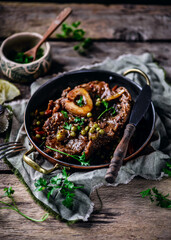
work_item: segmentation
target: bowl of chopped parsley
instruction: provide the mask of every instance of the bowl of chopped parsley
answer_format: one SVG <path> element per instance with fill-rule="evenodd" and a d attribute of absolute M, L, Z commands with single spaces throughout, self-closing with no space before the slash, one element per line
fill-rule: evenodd
<path fill-rule="evenodd" d="M 24 52 L 30 49 L 36 45 L 39 40 L 43 37 L 37 33 L 25 32 L 17 33 L 5 39 L 1 46 L 0 52 L 1 62 L 1 69 L 4 75 L 16 82 L 31 82 L 41 76 L 45 75 L 49 69 L 51 64 L 51 57 L 50 44 L 47 42 L 43 43 L 41 47 L 40 47 L 37 52 L 36 58 L 33 62 L 33 58 L 25 55 Z"/>

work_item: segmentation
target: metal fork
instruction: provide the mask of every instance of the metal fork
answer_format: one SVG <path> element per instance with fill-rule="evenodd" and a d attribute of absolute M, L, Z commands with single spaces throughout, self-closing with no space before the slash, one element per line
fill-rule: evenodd
<path fill-rule="evenodd" d="M 17 142 L 10 142 L 6 143 L 0 144 L 0 160 L 7 156 L 20 151 L 24 150 L 26 148 L 21 144 L 23 143 Z"/>

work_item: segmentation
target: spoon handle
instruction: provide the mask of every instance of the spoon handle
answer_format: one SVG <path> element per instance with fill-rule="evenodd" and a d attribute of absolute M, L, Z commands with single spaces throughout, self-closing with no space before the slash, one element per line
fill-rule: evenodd
<path fill-rule="evenodd" d="M 43 42 L 45 42 L 48 37 L 55 31 L 57 27 L 59 27 L 62 23 L 70 14 L 72 10 L 72 9 L 68 7 L 69 8 L 65 8 L 56 18 L 51 24 L 50 26 L 46 32 L 41 40 L 36 46 L 37 49 L 41 46 Z"/>

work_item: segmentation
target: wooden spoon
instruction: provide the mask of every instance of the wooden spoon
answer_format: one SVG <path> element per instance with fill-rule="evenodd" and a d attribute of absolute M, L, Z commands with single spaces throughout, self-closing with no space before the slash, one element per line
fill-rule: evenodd
<path fill-rule="evenodd" d="M 36 58 L 36 56 L 38 48 L 43 44 L 46 40 L 62 23 L 70 14 L 72 10 L 71 8 L 65 8 L 59 15 L 59 17 L 58 15 L 54 21 L 53 21 L 48 29 L 41 40 L 31 49 L 23 53 L 26 55 L 30 57 L 30 56 L 33 57 L 33 62 Z"/>

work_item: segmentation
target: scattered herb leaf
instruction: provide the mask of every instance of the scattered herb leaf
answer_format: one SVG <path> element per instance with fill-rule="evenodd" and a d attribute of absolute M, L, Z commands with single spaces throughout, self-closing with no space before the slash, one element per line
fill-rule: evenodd
<path fill-rule="evenodd" d="M 164 173 L 168 174 L 169 177 L 171 177 L 171 164 L 167 162 L 166 165 L 168 167 L 163 169 Z"/>
<path fill-rule="evenodd" d="M 72 124 L 67 124 L 69 123 L 65 122 L 63 128 L 67 130 L 71 130 Z"/>
<path fill-rule="evenodd" d="M 62 177 L 59 177 L 59 173 L 57 176 L 51 178 L 49 184 L 47 184 L 47 181 L 45 179 L 41 178 L 35 183 L 36 191 L 42 191 L 46 189 L 48 191 L 47 196 L 48 199 L 53 194 L 54 190 L 58 189 L 59 191 L 65 199 L 63 200 L 62 204 L 69 209 L 72 208 L 75 195 L 74 190 L 75 192 L 75 189 L 83 188 L 83 186 L 75 186 L 74 183 L 68 180 L 69 175 L 67 173 L 65 167 L 62 171 Z M 46 181 L 46 184 L 43 183 L 45 183 Z"/>
<path fill-rule="evenodd" d="M 66 111 L 62 110 L 61 113 L 63 114 L 64 118 L 68 119 L 68 113 Z"/>
<path fill-rule="evenodd" d="M 156 201 L 157 204 L 156 205 L 161 207 L 164 208 L 171 208 L 171 200 L 167 198 L 170 195 L 168 194 L 164 196 L 163 194 L 159 193 L 159 192 L 156 187 L 151 188 L 153 189 L 148 189 L 144 191 L 143 191 L 140 193 L 143 198 L 145 197 L 149 197 L 149 198 L 151 201 L 152 202 Z"/>
<path fill-rule="evenodd" d="M 52 148 L 48 146 L 45 146 L 48 148 L 52 150 L 60 153 L 64 155 L 69 156 L 75 159 L 80 162 L 82 166 L 89 166 L 90 165 L 88 160 L 87 162 L 86 160 L 86 156 L 84 151 L 83 154 L 81 156 L 77 155 L 71 155 L 61 151 L 57 149 Z"/>
<path fill-rule="evenodd" d="M 82 41 L 81 42 L 73 47 L 73 48 L 81 54 L 85 53 L 85 50 L 89 48 L 92 44 L 92 42 L 91 38 L 84 38 L 84 37 L 86 33 L 82 28 L 77 28 L 80 26 L 81 22 L 79 21 L 75 22 L 74 21 L 71 25 L 64 23 L 62 24 L 61 33 L 56 35 L 59 38 L 71 38 L 78 41 Z"/>
<path fill-rule="evenodd" d="M 15 191 L 11 188 L 13 187 L 5 187 L 4 190 L 5 192 L 3 197 L 7 197 L 12 200 L 12 203 L 10 204 L 6 202 L 2 201 L 0 201 L 0 203 L 4 204 L 5 205 L 7 206 L 5 207 L 1 207 L 0 209 L 10 209 L 15 211 L 27 219 L 28 219 L 35 222 L 42 222 L 46 220 L 49 215 L 47 212 L 40 220 L 34 219 L 30 217 L 29 217 L 23 213 L 19 210 L 14 199 L 13 195 Z"/>

